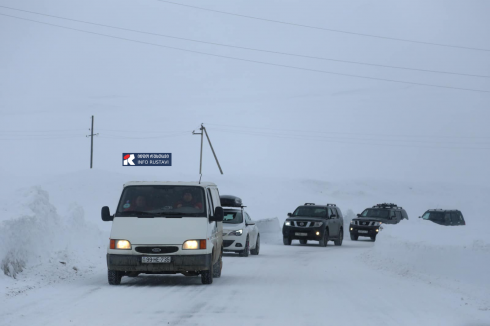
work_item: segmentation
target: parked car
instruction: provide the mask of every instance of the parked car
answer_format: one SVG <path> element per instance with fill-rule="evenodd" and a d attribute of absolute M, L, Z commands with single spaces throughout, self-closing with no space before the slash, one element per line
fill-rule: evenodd
<path fill-rule="evenodd" d="M 123 276 L 136 276 L 140 273 L 153 274 L 172 274 L 181 273 L 187 276 L 201 275 L 202 284 L 212 284 L 213 278 L 221 277 L 223 244 L 222 231 L 223 209 L 220 205 L 220 200 L 217 186 L 213 183 L 201 182 L 129 182 L 123 186 L 123 190 L 115 214 L 111 215 L 108 206 L 102 207 L 102 221 L 112 221 L 109 246 L 107 252 L 108 282 L 112 285 L 119 285 Z"/>
<path fill-rule="evenodd" d="M 240 256 L 247 257 L 251 254 L 254 255 L 259 255 L 260 249 L 260 234 L 258 228 L 247 212 L 246 212 L 241 199 L 234 196 L 224 195 L 220 197 L 222 207 L 224 207 L 223 232 L 223 244 L 225 252 L 232 252 L 239 253 Z"/>
<path fill-rule="evenodd" d="M 381 229 L 381 224 L 396 224 L 405 219 L 409 220 L 406 211 L 402 207 L 398 207 L 396 204 L 390 203 L 384 203 L 382 204 L 378 204 L 370 208 L 365 209 L 361 214 L 357 214 L 358 218 L 352 220 L 349 228 L 351 240 L 357 241 L 359 236 L 368 237 L 375 241 L 378 234 Z"/>
<path fill-rule="evenodd" d="M 431 221 L 437 224 L 448 226 L 466 225 L 464 218 L 460 210 L 455 210 L 432 209 L 425 212 L 420 218 Z"/>
<path fill-rule="evenodd" d="M 282 229 L 284 245 L 291 245 L 292 240 L 298 239 L 301 244 L 307 244 L 308 240 L 319 241 L 319 245 L 325 247 L 329 241 L 333 241 L 336 246 L 342 245 L 343 239 L 343 216 L 341 210 L 335 204 L 317 205 L 313 203 L 305 203 L 304 205 L 297 207 L 293 213 L 288 213 L 288 217 L 285 222 Z"/>

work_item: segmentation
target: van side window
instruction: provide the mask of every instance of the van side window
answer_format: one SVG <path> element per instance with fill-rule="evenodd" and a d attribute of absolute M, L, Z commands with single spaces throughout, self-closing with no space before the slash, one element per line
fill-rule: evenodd
<path fill-rule="evenodd" d="M 209 207 L 208 210 L 209 216 L 213 216 L 214 214 L 214 208 L 213 201 L 209 187 L 207 190 L 208 206 Z"/>

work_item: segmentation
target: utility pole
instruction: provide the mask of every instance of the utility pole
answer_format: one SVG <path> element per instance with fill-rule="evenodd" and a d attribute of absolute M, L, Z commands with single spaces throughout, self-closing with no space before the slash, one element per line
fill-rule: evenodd
<path fill-rule="evenodd" d="M 93 164 L 93 140 L 94 136 L 96 136 L 99 134 L 94 134 L 94 117 L 92 114 L 91 121 L 91 128 L 89 129 L 91 132 L 91 134 L 86 136 L 87 137 L 91 137 L 91 146 L 90 163 L 90 167 L 92 170 Z"/>
<path fill-rule="evenodd" d="M 200 168 L 199 172 L 201 177 L 200 176 L 200 180 L 202 176 L 202 165 L 203 145 L 203 140 L 204 134 L 205 134 L 213 154 L 221 174 L 223 174 L 223 172 L 219 163 L 218 159 L 216 155 L 213 147 L 210 140 L 209 136 L 205 127 L 204 127 L 202 123 L 200 129 L 201 132 L 200 133 L 196 133 L 194 130 L 193 133 L 195 135 L 201 135 L 201 141 L 200 160 Z"/>

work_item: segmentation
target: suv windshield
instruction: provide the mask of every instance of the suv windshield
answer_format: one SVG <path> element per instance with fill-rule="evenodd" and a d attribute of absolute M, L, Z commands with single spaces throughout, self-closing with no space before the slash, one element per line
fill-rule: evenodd
<path fill-rule="evenodd" d="M 363 211 L 361 215 L 363 217 L 372 217 L 377 218 L 388 219 L 390 215 L 389 216 L 390 212 L 389 210 L 381 209 L 367 209 Z"/>
<path fill-rule="evenodd" d="M 422 217 L 423 219 L 427 220 L 443 222 L 444 220 L 444 212 L 434 212 L 427 211 Z"/>
<path fill-rule="evenodd" d="M 320 217 L 325 218 L 327 215 L 327 209 L 323 207 L 301 206 L 303 207 L 299 207 L 294 211 L 293 216 L 297 216 L 316 217 Z"/>
<path fill-rule="evenodd" d="M 152 185 L 146 185 L 142 186 L 129 186 L 124 188 L 115 216 L 159 216 L 174 215 L 192 217 L 206 217 L 204 189 L 196 186 Z"/>
<path fill-rule="evenodd" d="M 241 211 L 226 211 L 225 210 L 224 215 L 223 223 L 232 224 L 239 224 L 243 222 L 243 216 Z"/>

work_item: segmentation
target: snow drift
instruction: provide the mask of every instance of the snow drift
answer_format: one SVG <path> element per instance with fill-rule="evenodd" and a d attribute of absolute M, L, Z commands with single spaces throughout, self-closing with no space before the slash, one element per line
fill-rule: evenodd
<path fill-rule="evenodd" d="M 20 275 L 36 273 L 46 280 L 63 278 L 90 269 L 91 264 L 101 264 L 98 260 L 103 259 L 104 248 L 104 237 L 97 227 L 85 222 L 83 208 L 76 204 L 69 205 L 66 213 L 60 216 L 55 206 L 50 203 L 49 194 L 39 186 L 19 190 L 15 196 L 19 201 L 12 206 L 2 203 L 5 207 L 0 226 L 0 267 L 3 272 L 2 274 L 17 279 Z"/>

